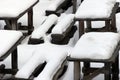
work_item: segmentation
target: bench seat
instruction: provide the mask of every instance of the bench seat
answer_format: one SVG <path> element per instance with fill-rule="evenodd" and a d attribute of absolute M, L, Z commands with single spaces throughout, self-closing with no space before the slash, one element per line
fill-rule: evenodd
<path fill-rule="evenodd" d="M 57 23 L 58 17 L 56 15 L 52 14 L 50 15 L 49 15 L 43 23 L 37 28 L 33 31 L 29 39 L 28 44 L 37 44 L 45 42 L 44 41 L 45 36 L 47 36 L 51 31 L 51 30 L 56 23 Z"/>
<path fill-rule="evenodd" d="M 53 28 L 51 32 L 51 42 L 55 44 L 67 44 L 69 41 L 72 36 L 73 38 L 73 36 L 77 29 L 75 25 L 74 27 L 74 22 L 75 24 L 74 19 L 74 14 L 70 14 L 63 16 L 63 18 L 61 18 Z"/>

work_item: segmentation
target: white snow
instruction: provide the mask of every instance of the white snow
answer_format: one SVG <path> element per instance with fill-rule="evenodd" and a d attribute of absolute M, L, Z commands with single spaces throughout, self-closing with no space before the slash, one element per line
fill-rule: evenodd
<path fill-rule="evenodd" d="M 36 46 L 39 46 L 37 45 L 33 45 L 35 46 L 30 45 L 26 45 L 28 37 L 27 36 L 27 40 L 26 38 L 22 43 L 23 44 L 19 46 L 18 49 L 18 57 L 19 55 L 18 60 L 18 65 L 19 69 L 22 69 L 20 68 L 24 66 L 22 65 L 24 65 L 31 59 L 35 52 Z M 34 18 L 33 16 L 34 20 L 33 19 L 34 23 L 34 27 L 37 28 L 41 25 L 46 18 L 45 14 L 45 10 L 47 9 L 50 4 L 52 4 L 53 1 L 56 1 L 54 0 L 40 0 L 38 4 L 33 8 L 34 12 Z M 73 68 L 73 63 L 71 62 L 68 63 L 68 67 L 67 71 L 64 76 L 63 75 L 61 79 L 58 80 L 74 80 L 73 75 L 73 70 L 74 66 Z M 4 63 L 5 64 L 7 68 L 11 67 L 10 58 L 12 56 L 10 56 L 2 62 L 0 62 L 2 64 Z M 117 14 L 116 18 L 117 20 L 117 28 L 120 33 L 120 21 L 119 23 L 120 19 L 120 14 Z M 19 22 L 22 22 L 22 24 L 27 24 L 27 20 L 26 19 L 27 15 L 24 15 L 24 16 L 20 18 Z M 70 39 L 70 43 L 71 43 L 73 44 L 69 46 L 74 46 L 77 40 L 77 39 L 75 38 L 79 36 L 75 36 L 74 39 L 73 37 L 71 41 Z M 102 22 L 99 23 L 99 22 L 96 23 L 95 21 L 94 26 L 95 27 L 99 27 L 99 25 L 101 26 L 105 26 L 104 25 L 103 23 L 105 22 L 100 23 Z M 101 75 L 97 77 L 92 80 L 102 80 L 104 79 L 103 77 L 105 76 Z M 0 29 L 3 29 L 5 23 L 2 21 L 0 21 Z M 67 11 L 67 14 L 70 14 L 72 11 L 72 6 L 70 10 L 69 8 Z M 98 63 L 97 65 L 95 64 L 94 66 L 98 66 Z M 19 2 L 21 5 L 21 0 Z M 78 0 L 76 1 L 80 1 L 82 0 Z M 11 2 L 9 0 L 7 1 Z M 3 1 L 5 0 L 0 0 Z M 100 0 L 102 1 L 104 1 L 102 0 Z M 77 33 L 76 35 L 78 35 Z M 70 49 L 72 49 L 71 47 Z M 28 1 L 29 3 L 29 0 Z M 104 0 L 105 1 L 107 0 Z"/>
<path fill-rule="evenodd" d="M 79 39 L 74 48 L 73 51 L 72 51 L 70 56 L 73 58 L 79 58 L 83 59 L 81 58 L 94 59 L 109 59 L 112 55 L 120 39 L 120 35 L 118 33 L 106 32 L 101 32 L 103 33 L 99 32 L 89 32 L 91 33 L 86 33 Z"/>
<path fill-rule="evenodd" d="M 0 5 L 0 17 L 16 17 L 20 15 L 20 14 L 26 10 L 31 6 L 39 0 L 1 0 Z"/>
<path fill-rule="evenodd" d="M 120 0 L 116 0 L 116 2 L 120 2 Z"/>
<path fill-rule="evenodd" d="M 58 22 L 52 30 L 52 34 L 62 34 L 70 25 L 74 20 L 74 14 L 69 14 L 67 15 L 59 21 Z"/>
<path fill-rule="evenodd" d="M 77 11 L 75 15 L 75 18 L 108 18 L 110 15 L 112 11 L 112 7 L 113 8 L 116 1 L 117 0 L 84 0 L 81 4 Z"/>
<path fill-rule="evenodd" d="M 12 31 L 4 30 L 0 30 L 0 57 L 6 53 L 18 40 L 22 37 L 22 33 L 18 31 L 14 31 L 10 30 Z"/>
<path fill-rule="evenodd" d="M 52 14 L 53 15 L 47 16 L 49 17 L 45 20 L 43 24 L 34 30 L 31 35 L 31 38 L 40 39 L 40 38 L 45 36 L 47 31 L 48 31 L 51 26 L 52 28 L 52 24 L 53 25 L 57 22 L 58 18 L 56 15 Z"/>
<path fill-rule="evenodd" d="M 66 0 L 53 0 L 52 4 L 49 6 L 48 6 L 47 10 L 50 11 L 54 11 Z"/>

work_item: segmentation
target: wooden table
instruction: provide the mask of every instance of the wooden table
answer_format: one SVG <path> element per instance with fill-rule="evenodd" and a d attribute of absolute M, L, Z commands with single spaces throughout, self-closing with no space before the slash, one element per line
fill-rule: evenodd
<path fill-rule="evenodd" d="M 27 13 L 28 17 L 27 21 L 28 19 L 28 24 L 29 25 L 25 26 L 25 29 L 29 30 L 28 31 L 28 35 L 29 33 L 30 35 L 34 28 L 33 25 L 33 8 L 36 4 L 37 2 L 38 4 L 39 0 L 29 0 L 31 1 L 27 0 L 9 0 L 11 1 L 7 0 L 4 0 L 0 1 L 0 20 L 5 20 L 6 25 L 5 28 L 5 29 L 14 30 L 18 30 L 23 27 L 20 25 L 18 25 L 18 19 L 20 19 L 23 15 Z"/>

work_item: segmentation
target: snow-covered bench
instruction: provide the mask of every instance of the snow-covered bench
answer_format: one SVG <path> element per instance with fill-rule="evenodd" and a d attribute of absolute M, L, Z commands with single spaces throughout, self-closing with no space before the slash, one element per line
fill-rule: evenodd
<path fill-rule="evenodd" d="M 17 58 L 17 54 L 16 50 L 17 52 L 17 47 L 23 39 L 23 36 L 21 32 L 17 31 L 12 31 L 4 30 L 0 30 L 0 61 L 3 61 L 5 59 L 11 54 L 11 69 L 5 69 L 5 65 L 4 64 L 0 66 L 0 74 L 10 74 L 8 73 L 15 74 L 16 73 L 18 69 Z"/>
<path fill-rule="evenodd" d="M 116 26 L 116 19 L 115 14 L 117 9 L 119 5 L 120 4 L 116 3 L 116 0 L 84 0 L 79 7 L 76 13 L 75 14 L 75 20 L 79 21 L 80 30 L 79 33 L 80 31 L 80 36 L 84 33 L 85 29 L 84 31 L 84 21 L 86 21 L 87 31 L 95 31 L 97 30 L 96 28 L 92 28 L 91 21 L 105 21 L 105 28 L 104 25 L 102 29 L 100 29 L 98 28 L 98 31 L 102 30 L 103 31 L 117 31 Z"/>
<path fill-rule="evenodd" d="M 70 38 L 73 37 L 74 34 L 76 30 L 76 26 L 74 26 L 74 14 L 68 14 L 63 17 L 65 18 L 63 18 L 59 21 L 57 23 L 52 30 L 51 35 L 51 39 L 52 37 L 51 41 L 52 43 L 57 44 L 67 44 L 68 43 Z"/>
<path fill-rule="evenodd" d="M 57 23 L 58 17 L 56 15 L 52 14 L 53 15 L 49 15 L 42 25 L 41 25 L 36 29 L 32 32 L 31 37 L 30 36 L 28 44 L 37 44 L 45 42 L 44 41 L 45 36 L 46 38 L 47 32 L 51 32 L 52 27 Z"/>
<path fill-rule="evenodd" d="M 104 73 L 105 75 L 105 80 L 111 80 L 111 73 L 112 75 L 112 80 L 119 80 L 119 56 L 120 42 L 119 44 L 120 39 L 120 35 L 118 33 L 108 32 L 90 32 L 83 34 L 76 44 L 72 51 L 71 52 L 70 56 L 68 58 L 69 61 L 74 61 L 77 68 L 75 68 L 73 69 L 77 72 L 74 73 L 76 77 L 75 76 L 75 80 L 81 79 L 79 78 L 80 72 L 79 73 L 80 67 L 80 62 L 85 62 L 83 63 L 87 62 L 100 63 L 104 63 L 104 66 L 99 68 L 95 68 L 98 66 L 94 67 L 91 67 L 90 64 L 88 64 L 84 65 L 83 69 L 81 70 L 83 70 L 83 74 L 84 74 L 83 80 L 90 80 L 96 76 L 97 75 L 101 73 Z M 78 69 L 78 70 L 75 69 L 79 68 Z"/>
<path fill-rule="evenodd" d="M 45 44 L 40 44 L 38 47 L 37 46 L 33 55 L 25 65 L 23 65 L 23 66 L 16 74 L 12 79 L 15 80 L 58 80 L 59 75 L 60 77 L 61 72 L 63 72 L 64 66 L 66 63 L 67 51 L 70 48 L 67 46 L 56 45 L 49 43 L 43 43 Z M 30 46 L 34 46 L 34 47 L 36 46 L 32 45 Z M 37 71 L 37 75 L 35 75 L 36 73 Z"/>
<path fill-rule="evenodd" d="M 32 32 L 31 37 L 30 36 L 28 44 L 39 44 L 45 42 L 45 39 L 49 37 L 46 36 L 50 35 L 51 37 L 51 39 L 50 39 L 52 43 L 57 44 L 67 44 L 69 41 L 71 37 L 73 37 L 74 34 L 76 30 L 76 26 L 74 26 L 74 14 L 70 14 L 66 15 L 63 17 L 61 18 L 63 19 L 58 19 L 58 17 L 56 15 L 52 14 L 53 15 L 49 15 L 42 25 L 40 26 Z"/>
<path fill-rule="evenodd" d="M 61 13 L 65 11 L 63 10 L 67 10 L 72 4 L 72 0 L 54 0 L 52 4 L 49 6 L 48 7 L 45 12 L 46 12 L 46 14 L 47 16 L 51 14 L 55 14 L 59 16 L 60 14 Z"/>
<path fill-rule="evenodd" d="M 28 26 L 27 27 L 28 33 L 29 35 L 32 31 L 34 27 L 33 26 L 33 6 L 37 3 L 38 3 L 39 0 L 19 0 L 21 1 L 17 0 L 2 0 L 0 3 L 0 20 L 5 20 L 6 24 L 5 29 L 7 29 L 18 30 L 19 28 L 18 27 L 22 28 L 20 27 L 22 26 L 18 26 L 17 22 L 19 18 L 20 18 L 26 13 L 28 13 Z"/>

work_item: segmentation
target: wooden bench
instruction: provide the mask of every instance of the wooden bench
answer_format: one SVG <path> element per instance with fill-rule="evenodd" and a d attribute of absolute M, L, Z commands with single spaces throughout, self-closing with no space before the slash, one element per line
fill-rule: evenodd
<path fill-rule="evenodd" d="M 62 19 L 58 21 L 58 17 L 56 15 L 52 14 L 53 15 L 49 15 L 47 19 L 42 23 L 44 24 L 40 24 L 42 25 L 38 27 L 40 28 L 35 29 L 32 33 L 29 39 L 28 44 L 37 44 L 44 43 L 45 41 L 45 36 L 46 36 L 50 35 L 51 37 L 51 38 L 50 42 L 54 44 L 68 44 L 70 39 L 71 38 L 73 37 L 75 32 L 76 32 L 77 28 L 78 27 L 74 26 L 74 16 L 73 14 L 65 15 L 66 16 Z M 67 21 L 66 22 L 66 23 L 63 22 Z M 59 29 L 56 28 L 60 27 L 59 28 Z M 57 29 L 58 31 L 55 30 Z M 52 22 L 51 20 L 52 18 Z"/>
<path fill-rule="evenodd" d="M 37 44 L 44 43 L 44 36 L 46 36 L 50 34 L 52 29 L 55 25 L 57 23 L 58 17 L 56 15 L 52 14 L 53 15 L 49 15 L 46 19 L 38 28 L 33 31 L 29 39 L 28 44 Z"/>
<path fill-rule="evenodd" d="M 78 27 L 74 26 L 74 22 L 75 24 L 74 19 L 74 14 L 67 14 L 69 15 L 64 15 L 66 16 L 59 21 L 58 22 L 53 28 L 51 34 L 51 42 L 55 44 L 68 44 L 70 40 L 70 38 L 72 38 L 73 37 L 75 32 L 76 32 L 77 28 Z"/>

